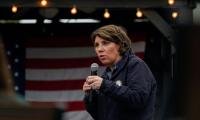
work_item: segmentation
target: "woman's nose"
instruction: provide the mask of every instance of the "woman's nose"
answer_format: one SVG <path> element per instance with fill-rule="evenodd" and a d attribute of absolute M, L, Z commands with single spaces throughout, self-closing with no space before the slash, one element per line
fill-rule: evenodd
<path fill-rule="evenodd" d="M 104 50 L 104 46 L 103 45 L 99 45 L 97 48 L 98 53 L 99 52 Z"/>

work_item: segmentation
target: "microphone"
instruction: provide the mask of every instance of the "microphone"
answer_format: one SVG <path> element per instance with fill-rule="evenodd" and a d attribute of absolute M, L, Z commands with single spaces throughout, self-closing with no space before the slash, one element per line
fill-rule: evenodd
<path fill-rule="evenodd" d="M 99 66 L 97 63 L 92 63 L 91 66 L 91 75 L 97 75 L 97 73 Z"/>
<path fill-rule="evenodd" d="M 99 66 L 97 63 L 92 63 L 91 66 L 91 75 L 97 75 Z M 94 91 L 90 91 L 89 94 L 89 101 L 92 102 L 92 95 L 93 97 L 92 92 Z"/>

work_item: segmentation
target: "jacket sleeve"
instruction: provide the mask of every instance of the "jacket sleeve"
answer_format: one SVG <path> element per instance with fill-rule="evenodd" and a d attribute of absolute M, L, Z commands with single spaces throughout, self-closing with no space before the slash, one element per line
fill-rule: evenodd
<path fill-rule="evenodd" d="M 95 91 L 91 91 L 91 93 L 89 94 L 85 94 L 84 99 L 85 107 L 86 109 L 95 120 L 98 120 L 97 117 L 98 119 L 97 114 L 97 95 Z"/>
<path fill-rule="evenodd" d="M 139 60 L 135 62 L 129 62 L 129 63 L 126 69 L 128 69 L 127 74 L 127 85 L 122 85 L 120 86 L 116 85 L 116 83 L 112 81 L 106 80 L 103 81 L 101 87 L 100 86 L 100 91 L 104 94 L 108 96 L 112 99 L 116 99 L 114 100 L 119 101 L 124 105 L 128 106 L 132 108 L 143 108 L 148 100 L 148 97 L 151 91 L 151 83 L 154 79 L 154 78 L 151 72 L 147 66 L 143 61 L 139 61 Z"/>

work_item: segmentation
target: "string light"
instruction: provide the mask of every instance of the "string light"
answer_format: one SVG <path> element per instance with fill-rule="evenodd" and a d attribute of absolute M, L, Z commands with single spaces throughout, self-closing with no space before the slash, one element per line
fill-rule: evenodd
<path fill-rule="evenodd" d="M 71 10 L 71 14 L 75 15 L 76 13 L 77 15 L 77 9 L 75 5 L 74 4 Z"/>
<path fill-rule="evenodd" d="M 139 18 L 141 18 L 143 15 L 142 11 L 138 8 L 137 9 L 136 16 Z"/>
<path fill-rule="evenodd" d="M 168 0 L 168 4 L 171 5 L 173 5 L 175 2 L 175 0 Z"/>
<path fill-rule="evenodd" d="M 18 9 L 19 8 L 15 5 L 13 5 L 11 10 L 12 10 L 13 13 L 16 13 Z"/>
<path fill-rule="evenodd" d="M 110 14 L 108 10 L 109 9 L 105 9 L 104 16 L 104 18 L 108 19 L 109 17 L 110 19 Z"/>
<path fill-rule="evenodd" d="M 176 19 L 178 16 L 178 12 L 174 11 L 173 13 L 172 11 L 172 18 Z"/>
<path fill-rule="evenodd" d="M 48 4 L 47 0 L 41 0 L 41 3 L 40 1 L 41 6 L 47 6 L 47 2 Z"/>

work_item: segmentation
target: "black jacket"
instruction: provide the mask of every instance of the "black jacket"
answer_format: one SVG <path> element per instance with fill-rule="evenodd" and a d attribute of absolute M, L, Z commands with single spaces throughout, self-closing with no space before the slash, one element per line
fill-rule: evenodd
<path fill-rule="evenodd" d="M 112 76 L 110 80 L 107 79 L 106 72 L 102 75 L 103 81 L 101 86 L 98 91 L 93 91 L 89 96 L 85 96 L 85 103 L 86 109 L 95 120 L 153 120 L 153 114 L 155 105 L 156 89 L 156 82 L 150 70 L 146 64 L 139 58 L 132 53 L 133 52 L 128 51 L 123 57 L 116 69 L 113 71 Z M 117 84 L 120 80 L 121 85 Z"/>

